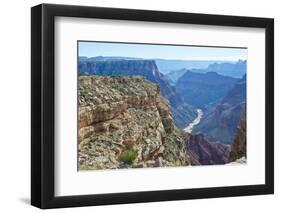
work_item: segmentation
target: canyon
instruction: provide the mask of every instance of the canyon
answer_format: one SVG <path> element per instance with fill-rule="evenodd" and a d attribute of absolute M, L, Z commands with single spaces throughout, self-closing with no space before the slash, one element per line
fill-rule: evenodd
<path fill-rule="evenodd" d="M 238 80 L 217 105 L 210 109 L 205 114 L 200 123 L 194 129 L 194 133 L 199 133 L 199 132 L 203 133 L 208 140 L 213 141 L 220 141 L 224 143 L 229 144 L 233 143 L 234 138 L 236 130 L 239 125 L 243 113 L 246 109 L 246 75 L 244 75 L 242 79 Z"/>
<path fill-rule="evenodd" d="M 215 72 L 199 73 L 184 70 L 178 75 L 172 74 L 177 80 L 172 82 L 158 70 L 157 61 L 134 58 L 114 57 L 98 57 L 92 58 L 80 57 L 78 66 L 79 70 L 78 91 L 78 142 L 79 170 L 158 167 L 180 166 L 213 165 L 225 164 L 233 162 L 246 163 L 246 117 L 242 115 L 246 110 L 246 74 L 240 79 L 221 75 Z M 221 70 L 218 64 L 210 64 L 207 69 Z M 226 62 L 222 67 L 231 68 Z"/>

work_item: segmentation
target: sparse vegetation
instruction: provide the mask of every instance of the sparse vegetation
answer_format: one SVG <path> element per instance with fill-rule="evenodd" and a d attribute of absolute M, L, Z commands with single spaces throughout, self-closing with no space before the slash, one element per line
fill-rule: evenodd
<path fill-rule="evenodd" d="M 136 158 L 138 154 L 136 151 L 132 150 L 127 150 L 123 152 L 123 154 L 122 152 L 118 158 L 118 160 L 123 162 L 124 163 L 128 164 L 132 164 L 133 162 Z"/>

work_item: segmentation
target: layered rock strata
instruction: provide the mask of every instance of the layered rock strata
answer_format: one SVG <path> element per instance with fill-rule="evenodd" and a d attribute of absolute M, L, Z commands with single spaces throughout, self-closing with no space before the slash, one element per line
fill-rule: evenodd
<path fill-rule="evenodd" d="M 148 81 L 141 77 L 105 77 L 92 75 L 90 76 L 79 76 L 78 103 L 79 101 L 78 124 L 79 170 L 98 169 L 108 169 L 140 167 L 174 166 L 189 165 L 189 161 L 188 156 L 185 152 L 184 143 L 180 131 L 176 128 L 170 111 L 169 102 L 160 95 L 160 90 L 159 86 Z"/>

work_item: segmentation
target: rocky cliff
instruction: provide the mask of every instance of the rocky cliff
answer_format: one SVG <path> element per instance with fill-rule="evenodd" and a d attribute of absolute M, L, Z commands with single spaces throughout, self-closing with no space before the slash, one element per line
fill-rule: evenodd
<path fill-rule="evenodd" d="M 171 107 L 172 115 L 175 121 L 176 125 L 180 128 L 184 127 L 196 117 L 196 112 L 194 107 L 187 103 L 183 101 L 179 94 L 176 91 L 174 87 L 170 85 L 168 81 L 165 79 L 164 75 L 160 73 L 154 60 L 117 60 L 118 59 L 110 60 L 99 60 L 96 58 L 92 59 L 85 60 L 79 60 L 79 74 L 91 74 L 102 76 L 143 76 L 147 80 L 160 85 L 161 94 L 169 100 Z"/>
<path fill-rule="evenodd" d="M 245 112 L 240 122 L 240 126 L 237 128 L 235 137 L 234 142 L 231 147 L 231 151 L 230 153 L 229 160 L 230 162 L 235 161 L 244 157 L 246 158 L 246 114 Z"/>
<path fill-rule="evenodd" d="M 79 81 L 78 100 L 79 104 L 78 121 L 79 164 L 79 170 L 96 169 L 110 169 L 121 168 L 144 167 L 171 166 L 190 165 L 188 156 L 185 152 L 184 142 L 179 131 L 175 126 L 171 115 L 168 101 L 160 95 L 160 87 L 140 77 L 111 77 L 90 75 L 92 76 L 80 76 Z"/>
<path fill-rule="evenodd" d="M 190 159 L 191 165 L 213 165 L 224 164 L 229 162 L 229 158 L 230 146 L 222 143 L 220 142 L 210 142 L 206 139 L 205 139 L 203 134 L 199 134 L 193 135 L 187 133 L 185 136 L 185 139 L 187 150 L 188 155 Z"/>

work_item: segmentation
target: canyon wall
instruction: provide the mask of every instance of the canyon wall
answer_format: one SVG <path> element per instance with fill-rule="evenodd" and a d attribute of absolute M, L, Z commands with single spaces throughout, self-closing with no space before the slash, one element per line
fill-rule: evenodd
<path fill-rule="evenodd" d="M 98 76 L 79 76 L 78 102 L 79 106 L 78 119 L 79 170 L 98 169 L 133 168 L 144 167 L 173 166 L 190 165 L 189 158 L 185 150 L 185 145 L 180 132 L 176 127 L 171 115 L 169 103 L 165 98 L 161 96 L 159 86 L 148 81 L 141 77 L 118 77 Z"/>

